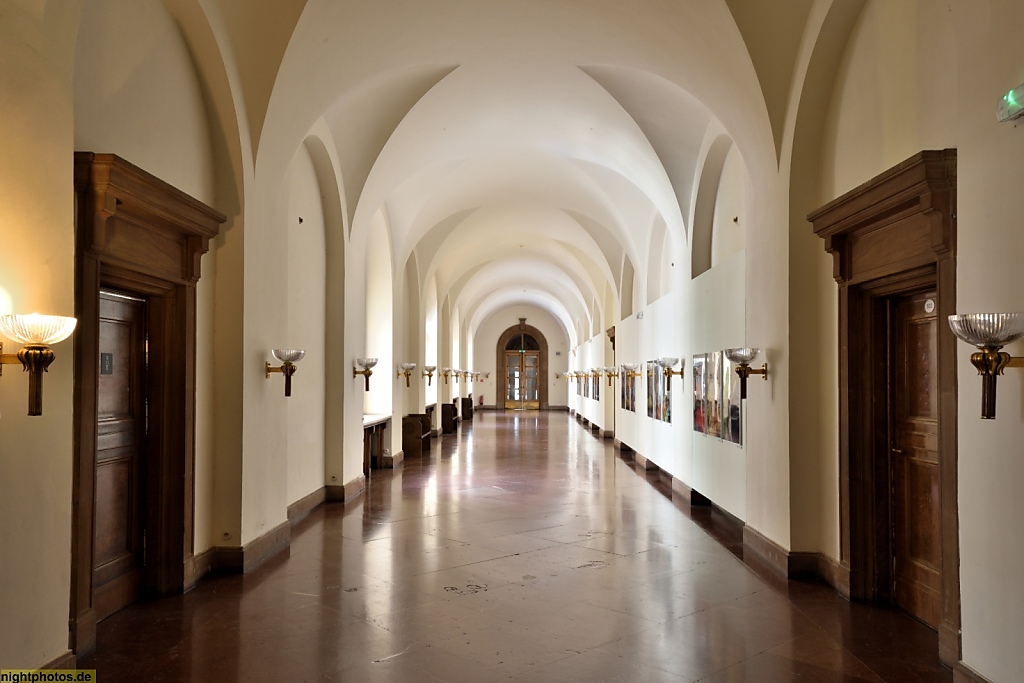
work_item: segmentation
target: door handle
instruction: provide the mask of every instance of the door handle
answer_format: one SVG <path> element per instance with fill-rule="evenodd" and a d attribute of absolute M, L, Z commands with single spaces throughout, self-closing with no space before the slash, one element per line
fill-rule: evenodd
<path fill-rule="evenodd" d="M 891 452 L 895 454 L 902 454 L 904 450 L 900 449 L 894 448 L 890 450 L 892 451 Z"/>

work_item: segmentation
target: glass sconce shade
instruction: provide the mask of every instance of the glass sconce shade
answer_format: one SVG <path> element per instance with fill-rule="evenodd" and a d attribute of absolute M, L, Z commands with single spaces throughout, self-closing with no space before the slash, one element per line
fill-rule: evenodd
<path fill-rule="evenodd" d="M 761 349 L 752 347 L 735 348 L 725 349 L 726 358 L 732 362 L 740 364 L 749 364 L 758 354 Z"/>
<path fill-rule="evenodd" d="M 431 374 L 436 371 L 437 367 L 432 365 L 430 366 L 425 366 L 425 370 L 427 373 L 431 373 Z"/>
<path fill-rule="evenodd" d="M 299 349 L 272 349 L 272 354 L 274 358 L 283 363 L 294 363 L 303 359 L 305 354 L 305 350 Z"/>
<path fill-rule="evenodd" d="M 657 362 L 663 368 L 670 368 L 675 366 L 679 362 L 679 358 L 675 357 L 660 357 Z"/>
<path fill-rule="evenodd" d="M 1024 335 L 1024 313 L 983 313 L 950 315 L 948 321 L 951 329 L 958 338 L 967 343 L 979 347 L 989 347 L 998 348 L 1014 341 Z"/>
<path fill-rule="evenodd" d="M 72 317 L 42 315 L 34 313 L 26 315 L 9 314 L 0 316 L 0 333 L 7 337 L 24 345 L 43 346 L 54 344 L 63 341 L 69 337 L 76 327 L 77 319 Z"/>
<path fill-rule="evenodd" d="M 403 372 L 407 372 L 415 369 L 417 365 L 416 363 L 404 362 L 399 364 L 399 366 Z"/>
<path fill-rule="evenodd" d="M 357 358 L 356 361 L 358 365 L 364 369 L 368 370 L 374 368 L 378 361 L 378 358 Z"/>

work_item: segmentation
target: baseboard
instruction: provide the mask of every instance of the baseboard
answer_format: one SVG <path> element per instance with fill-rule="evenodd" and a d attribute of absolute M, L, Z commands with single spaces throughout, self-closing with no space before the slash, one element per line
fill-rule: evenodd
<path fill-rule="evenodd" d="M 691 489 L 690 498 L 691 498 L 690 502 L 692 506 L 712 506 L 713 504 L 711 500 L 695 489 Z"/>
<path fill-rule="evenodd" d="M 744 552 L 749 551 L 760 559 L 780 577 L 789 578 L 790 564 L 790 552 L 748 525 L 744 525 L 743 530 L 743 538 Z"/>
<path fill-rule="evenodd" d="M 289 552 L 291 536 L 291 523 L 285 521 L 261 536 L 247 543 L 242 550 L 243 559 L 242 564 L 242 572 L 248 572 L 256 568 L 268 560 L 282 552 Z"/>
<path fill-rule="evenodd" d="M 300 522 L 314 510 L 326 501 L 326 487 L 321 487 L 288 506 L 287 511 L 287 519 L 292 526 Z"/>
<path fill-rule="evenodd" d="M 647 471 L 652 471 L 660 469 L 656 464 L 640 454 L 634 452 L 633 460 L 639 467 Z"/>
<path fill-rule="evenodd" d="M 678 498 L 687 504 L 691 504 L 692 489 L 681 480 L 673 476 L 671 483 L 673 498 Z"/>
<path fill-rule="evenodd" d="M 614 439 L 614 430 L 604 429 L 600 431 L 600 436 L 605 439 Z"/>
<path fill-rule="evenodd" d="M 570 416 L 575 416 L 577 413 L 577 411 L 573 408 L 568 408 Z"/>
<path fill-rule="evenodd" d="M 659 479 L 667 486 L 671 487 L 674 477 L 668 471 L 663 469 L 658 470 Z"/>
<path fill-rule="evenodd" d="M 569 407 L 564 405 L 550 405 L 544 410 L 552 412 L 568 412 L 572 413 Z"/>
<path fill-rule="evenodd" d="M 961 659 L 953 667 L 953 683 L 994 683 L 994 682 L 975 671 L 965 664 Z"/>
<path fill-rule="evenodd" d="M 624 443 L 618 439 L 614 439 L 613 444 L 614 449 L 623 453 L 632 453 L 633 449 L 628 445 Z"/>
<path fill-rule="evenodd" d="M 392 454 L 387 454 L 382 456 L 382 468 L 393 469 L 400 465 L 404 460 L 404 450 L 400 450 Z"/>
<path fill-rule="evenodd" d="M 38 670 L 70 670 L 77 669 L 77 656 L 69 650 L 64 653 L 39 667 Z"/>
<path fill-rule="evenodd" d="M 325 487 L 327 501 L 338 502 L 348 502 L 354 499 L 360 495 L 365 491 L 366 481 L 365 475 L 360 474 L 355 478 L 343 486 L 335 485 L 329 485 Z"/>
<path fill-rule="evenodd" d="M 600 433 L 602 429 L 597 423 L 592 422 L 590 426 L 591 430 L 592 431 Z"/>

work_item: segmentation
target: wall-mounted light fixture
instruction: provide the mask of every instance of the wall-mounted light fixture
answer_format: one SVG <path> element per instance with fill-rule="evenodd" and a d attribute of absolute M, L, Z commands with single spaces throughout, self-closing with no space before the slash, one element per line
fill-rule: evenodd
<path fill-rule="evenodd" d="M 265 376 L 268 380 L 272 373 L 282 373 L 285 378 L 285 397 L 291 397 L 291 380 L 297 369 L 295 364 L 303 358 L 305 354 L 305 350 L 295 349 L 272 349 L 272 355 L 283 364 L 278 367 L 273 367 L 269 361 L 265 362 Z"/>
<path fill-rule="evenodd" d="M 608 386 L 613 386 L 613 380 L 618 374 L 618 368 L 609 366 L 604 368 L 604 373 L 608 380 Z"/>
<path fill-rule="evenodd" d="M 672 368 L 679 362 L 679 358 L 673 357 L 660 357 L 657 361 L 658 365 L 662 368 L 666 379 L 666 391 L 671 391 L 671 378 L 674 376 L 683 376 L 685 361 L 680 365 L 678 372 Z"/>
<path fill-rule="evenodd" d="M 1014 357 L 999 350 L 1004 346 L 1024 336 L 1024 313 L 981 313 L 953 315 L 949 316 L 948 321 L 953 332 L 960 340 L 979 348 L 971 357 L 971 362 L 982 377 L 982 419 L 994 419 L 996 410 L 996 378 L 1008 367 L 1024 368 L 1024 357 Z"/>
<path fill-rule="evenodd" d="M 428 386 L 432 386 L 432 379 L 433 375 L 437 368 L 436 366 L 425 366 L 424 370 L 421 374 L 428 379 Z"/>
<path fill-rule="evenodd" d="M 490 372 L 483 372 L 477 374 L 484 380 L 488 379 L 490 375 Z"/>
<path fill-rule="evenodd" d="M 357 358 L 356 362 L 358 366 L 363 369 L 358 370 L 353 367 L 353 379 L 358 375 L 363 375 L 365 391 L 369 391 L 369 379 L 372 374 L 372 368 L 377 364 L 378 360 L 377 358 Z"/>
<path fill-rule="evenodd" d="M 396 377 L 404 376 L 406 380 L 406 386 L 410 387 L 410 375 L 417 365 L 416 363 L 407 362 L 399 363 L 399 370 L 397 373 Z"/>
<path fill-rule="evenodd" d="M 727 359 L 738 365 L 736 371 L 741 380 L 741 400 L 747 398 L 747 380 L 750 375 L 761 375 L 763 380 L 767 381 L 768 375 L 768 366 L 766 361 L 759 370 L 751 368 L 749 364 L 758 354 L 761 349 L 753 347 L 728 348 L 724 352 Z"/>
<path fill-rule="evenodd" d="M 452 369 L 452 376 L 453 380 L 458 384 L 462 375 L 462 371 L 458 369 Z"/>
<path fill-rule="evenodd" d="M 74 330 L 78 320 L 72 317 L 42 315 L 35 313 L 27 315 L 0 315 L 0 334 L 22 344 L 23 348 L 15 354 L 4 354 L 2 342 L 0 345 L 0 374 L 2 374 L 2 365 L 20 363 L 25 371 L 29 372 L 28 416 L 42 416 L 42 373 L 47 371 L 55 356 L 49 347 L 66 339 Z"/>
<path fill-rule="evenodd" d="M 446 384 L 448 384 L 448 380 L 451 373 L 451 368 L 445 367 L 441 370 L 440 376 L 444 378 Z"/>
<path fill-rule="evenodd" d="M 639 370 L 641 364 L 635 363 L 623 363 L 621 367 L 625 370 L 627 377 L 634 378 L 638 377 L 642 374 Z"/>

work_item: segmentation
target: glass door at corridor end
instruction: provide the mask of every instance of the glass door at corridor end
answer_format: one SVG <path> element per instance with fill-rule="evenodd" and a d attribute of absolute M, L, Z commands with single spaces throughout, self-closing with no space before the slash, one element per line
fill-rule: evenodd
<path fill-rule="evenodd" d="M 539 390 L 540 360 L 540 351 L 533 351 L 519 350 L 515 351 L 506 351 L 506 364 L 505 372 L 507 388 L 505 400 L 505 408 L 517 410 L 538 410 L 540 406 Z"/>

